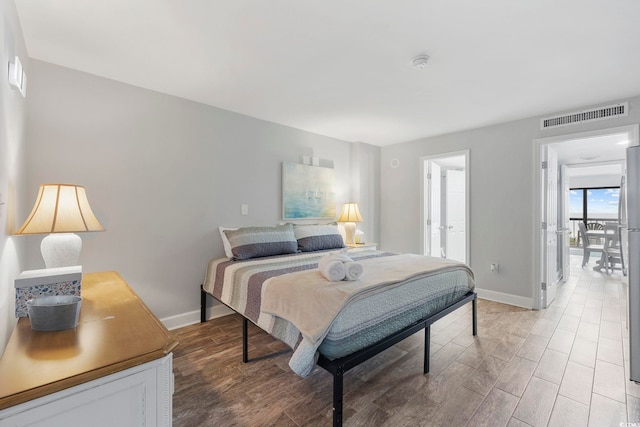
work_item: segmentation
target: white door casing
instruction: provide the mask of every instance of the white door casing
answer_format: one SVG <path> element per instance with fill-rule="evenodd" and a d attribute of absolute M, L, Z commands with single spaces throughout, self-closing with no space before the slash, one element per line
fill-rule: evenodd
<path fill-rule="evenodd" d="M 541 283 L 545 282 L 545 276 L 546 270 L 542 267 L 545 261 L 546 253 L 544 249 L 546 245 L 545 236 L 541 229 L 541 223 L 543 222 L 545 182 L 543 178 L 543 171 L 540 166 L 541 163 L 544 159 L 544 153 L 542 148 L 550 144 L 554 144 L 583 139 L 623 133 L 628 135 L 629 146 L 639 145 L 640 137 L 640 126 L 637 124 L 607 128 L 603 128 L 590 131 L 570 133 L 551 137 L 534 139 L 532 146 L 532 155 L 535 160 L 532 165 L 532 169 L 535 177 L 534 181 L 535 203 L 535 220 L 532 224 L 532 233 L 536 236 L 535 241 L 535 274 L 531 283 L 533 295 L 533 308 L 536 309 L 544 308 L 544 291 L 541 286 Z"/>
<path fill-rule="evenodd" d="M 464 176 L 464 208 L 460 209 L 464 212 L 464 244 L 463 249 L 465 262 L 470 265 L 470 234 L 468 230 L 470 223 L 470 181 L 469 150 L 445 153 L 420 158 L 420 175 L 421 220 L 420 224 L 421 246 L 421 253 L 438 257 L 444 257 L 446 235 L 441 228 L 446 219 L 446 188 L 441 187 L 446 179 L 442 174 L 451 169 L 461 170 Z"/>
<path fill-rule="evenodd" d="M 561 193 L 559 198 L 560 204 L 561 202 L 559 213 L 559 224 L 561 224 L 561 228 L 558 233 L 559 239 L 559 250 L 561 263 L 560 270 L 561 279 L 564 283 L 568 280 L 570 273 L 570 229 L 571 229 L 569 204 L 570 196 L 570 184 L 567 164 L 560 165 L 560 185 Z"/>
<path fill-rule="evenodd" d="M 558 208 L 558 165 L 557 156 L 554 150 L 547 145 L 541 147 L 542 153 L 541 175 L 543 192 L 542 209 L 542 218 L 541 229 L 543 245 L 542 246 L 542 272 L 541 277 L 543 278 L 542 293 L 542 304 L 544 308 L 548 307 L 555 298 L 558 275 L 558 241 L 557 230 Z"/>

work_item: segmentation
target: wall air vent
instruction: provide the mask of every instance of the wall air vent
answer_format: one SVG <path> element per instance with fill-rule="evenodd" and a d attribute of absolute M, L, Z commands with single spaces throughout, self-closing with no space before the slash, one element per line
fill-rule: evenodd
<path fill-rule="evenodd" d="M 557 116 L 554 116 L 541 119 L 540 124 L 542 130 L 558 127 L 571 125 L 593 121 L 628 116 L 629 102 L 625 102 L 592 109 L 569 113 Z"/>

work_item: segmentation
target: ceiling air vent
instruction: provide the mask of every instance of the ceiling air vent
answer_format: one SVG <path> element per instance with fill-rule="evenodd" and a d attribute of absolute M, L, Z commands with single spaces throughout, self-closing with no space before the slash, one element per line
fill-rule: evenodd
<path fill-rule="evenodd" d="M 627 101 L 623 103 L 616 104 L 565 114 L 541 119 L 541 130 L 552 128 L 571 125 L 593 121 L 608 119 L 616 117 L 623 117 L 628 115 L 629 105 Z"/>

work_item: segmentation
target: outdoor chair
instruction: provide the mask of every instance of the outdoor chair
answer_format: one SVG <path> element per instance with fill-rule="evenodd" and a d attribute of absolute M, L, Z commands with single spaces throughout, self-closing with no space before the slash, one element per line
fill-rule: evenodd
<path fill-rule="evenodd" d="M 579 230 L 579 236 L 582 240 L 583 244 L 583 255 L 582 268 L 587 264 L 592 253 L 599 253 L 603 254 L 605 249 L 603 245 L 596 244 L 592 244 L 587 235 L 586 225 L 581 221 L 578 222 Z"/>

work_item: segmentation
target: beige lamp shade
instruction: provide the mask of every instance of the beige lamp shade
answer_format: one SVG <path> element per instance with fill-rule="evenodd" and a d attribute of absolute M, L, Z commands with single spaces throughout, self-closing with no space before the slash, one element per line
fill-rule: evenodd
<path fill-rule="evenodd" d="M 104 227 L 100 223 L 92 211 L 87 198 L 86 192 L 83 186 L 63 184 L 45 184 L 40 186 L 38 195 L 32 211 L 24 223 L 14 234 L 19 235 L 53 233 L 68 233 L 92 231 L 104 231 Z"/>
<path fill-rule="evenodd" d="M 337 221 L 340 222 L 362 222 L 363 219 L 359 211 L 358 204 L 353 202 L 349 202 L 344 204 L 342 212 L 340 216 Z"/>
<path fill-rule="evenodd" d="M 39 192 L 32 211 L 24 223 L 14 234 L 18 235 L 37 234 L 46 234 L 41 243 L 41 251 L 47 268 L 63 267 L 77 265 L 82 246 L 82 241 L 76 232 L 96 231 L 104 231 L 104 227 L 100 223 L 91 210 L 86 194 L 85 188 L 81 186 L 64 184 L 45 184 L 40 186 Z"/>

